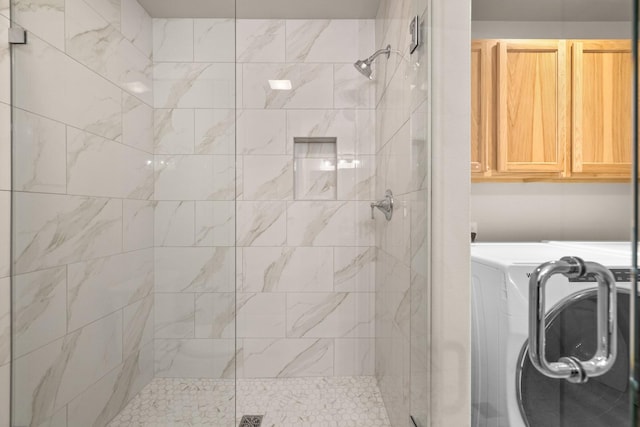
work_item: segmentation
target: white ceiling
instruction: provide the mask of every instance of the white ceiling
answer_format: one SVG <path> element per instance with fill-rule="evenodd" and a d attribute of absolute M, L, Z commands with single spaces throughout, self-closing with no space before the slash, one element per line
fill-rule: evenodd
<path fill-rule="evenodd" d="M 366 19 L 375 18 L 380 0 L 138 0 L 153 18 L 238 18 L 253 19 L 257 18 L 268 19 Z"/>
<path fill-rule="evenodd" d="M 632 0 L 472 0 L 472 19 L 486 21 L 631 21 L 632 7 Z"/>

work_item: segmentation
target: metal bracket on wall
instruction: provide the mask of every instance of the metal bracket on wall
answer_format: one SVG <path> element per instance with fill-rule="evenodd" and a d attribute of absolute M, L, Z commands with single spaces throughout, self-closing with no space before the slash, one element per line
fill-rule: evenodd
<path fill-rule="evenodd" d="M 409 49 L 410 54 L 413 54 L 417 48 L 418 48 L 422 41 L 420 35 L 420 17 L 416 15 L 412 20 L 410 24 L 410 30 L 411 38 L 410 51 Z"/>
<path fill-rule="evenodd" d="M 9 44 L 27 44 L 27 34 L 26 30 L 20 27 L 10 27 L 8 33 L 8 38 Z"/>

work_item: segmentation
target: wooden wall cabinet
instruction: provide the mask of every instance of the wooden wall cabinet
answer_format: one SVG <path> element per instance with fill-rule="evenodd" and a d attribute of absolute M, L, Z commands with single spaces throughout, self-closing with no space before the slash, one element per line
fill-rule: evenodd
<path fill-rule="evenodd" d="M 471 172 L 474 181 L 618 181 L 630 178 L 631 161 L 631 55 L 629 42 L 612 40 L 477 40 L 472 42 L 472 105 Z"/>

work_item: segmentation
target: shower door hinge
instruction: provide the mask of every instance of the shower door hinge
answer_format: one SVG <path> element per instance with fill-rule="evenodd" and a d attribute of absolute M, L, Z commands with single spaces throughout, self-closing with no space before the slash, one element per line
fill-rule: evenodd
<path fill-rule="evenodd" d="M 410 416 L 410 419 L 414 427 L 419 427 L 413 416 Z"/>
<path fill-rule="evenodd" d="M 409 31 L 410 31 L 411 39 L 409 51 L 412 55 L 422 42 L 420 32 L 420 17 L 415 15 L 411 21 Z"/>
<path fill-rule="evenodd" d="M 8 38 L 9 44 L 27 44 L 27 34 L 26 30 L 20 27 L 9 27 Z"/>

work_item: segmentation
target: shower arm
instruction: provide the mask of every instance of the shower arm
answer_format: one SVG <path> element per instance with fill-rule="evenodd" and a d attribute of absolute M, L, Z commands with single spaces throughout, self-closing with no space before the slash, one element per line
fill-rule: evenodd
<path fill-rule="evenodd" d="M 380 49 L 375 52 L 369 57 L 367 59 L 365 62 L 370 63 L 376 59 L 379 55 L 386 54 L 388 60 L 392 51 L 391 47 L 392 46 L 388 44 L 386 48 Z"/>

